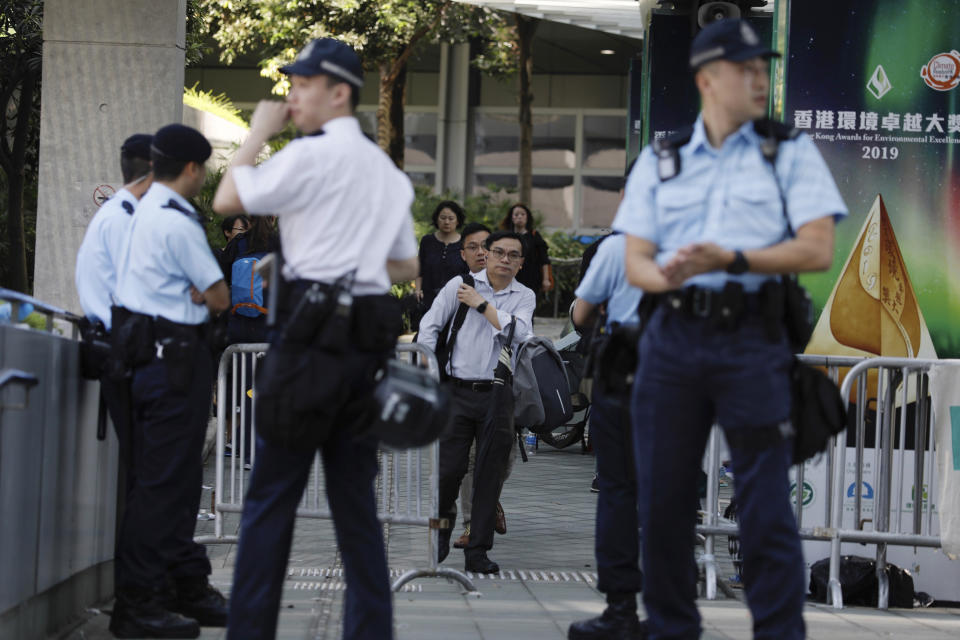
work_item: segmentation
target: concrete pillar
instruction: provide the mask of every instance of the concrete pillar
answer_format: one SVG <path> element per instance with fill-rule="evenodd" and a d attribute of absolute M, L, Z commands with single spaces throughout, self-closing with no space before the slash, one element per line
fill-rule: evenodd
<path fill-rule="evenodd" d="M 472 158 L 468 157 L 468 152 L 472 147 L 468 138 L 470 133 L 469 120 L 470 70 L 470 48 L 468 44 L 445 45 L 441 53 L 440 88 L 440 132 L 438 142 L 441 155 L 437 184 L 438 190 L 449 189 L 463 194 L 469 183 L 469 174 L 472 169 Z"/>
<path fill-rule="evenodd" d="M 39 182 L 34 293 L 40 300 L 81 313 L 74 283 L 76 253 L 87 225 L 99 206 L 98 199 L 123 185 L 119 165 L 119 150 L 123 139 L 136 132 L 152 133 L 165 124 L 181 121 L 184 74 L 185 18 L 186 0 L 46 0 L 44 4 L 44 30 Z"/>

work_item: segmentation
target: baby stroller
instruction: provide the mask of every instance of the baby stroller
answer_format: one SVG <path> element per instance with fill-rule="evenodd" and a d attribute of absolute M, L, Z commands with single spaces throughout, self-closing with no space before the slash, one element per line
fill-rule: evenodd
<path fill-rule="evenodd" d="M 587 452 L 589 448 L 585 435 L 585 430 L 590 414 L 590 403 L 588 395 L 580 389 L 585 373 L 587 357 L 579 335 L 572 331 L 555 342 L 555 346 L 563 361 L 570 386 L 570 396 L 574 414 L 571 421 L 539 436 L 539 440 L 557 449 L 566 448 L 578 442 L 581 444 L 581 452 Z"/>

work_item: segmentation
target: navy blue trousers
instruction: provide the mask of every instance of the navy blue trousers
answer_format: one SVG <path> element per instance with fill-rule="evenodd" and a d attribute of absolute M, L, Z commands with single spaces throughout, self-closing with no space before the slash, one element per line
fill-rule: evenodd
<path fill-rule="evenodd" d="M 597 382 L 593 389 L 590 423 L 591 439 L 596 453 L 599 490 L 596 517 L 595 552 L 599 576 L 598 590 L 604 593 L 630 592 L 635 593 L 642 591 L 642 574 L 639 568 L 639 541 L 637 502 L 637 488 L 629 411 L 629 398 L 627 394 L 605 393 Z"/>
<path fill-rule="evenodd" d="M 296 452 L 267 443 L 257 437 L 256 458 L 244 504 L 238 555 L 230 601 L 228 638 L 270 639 L 275 637 L 282 589 L 292 540 L 296 510 L 307 482 L 315 451 L 307 450 Z M 345 598 L 343 639 L 392 639 L 392 600 L 381 528 L 377 517 L 373 483 L 378 468 L 376 442 L 355 441 L 348 432 L 335 431 L 321 449 L 328 501 L 334 520 L 337 543 L 341 552 L 347 585 Z"/>
<path fill-rule="evenodd" d="M 727 431 L 775 426 L 789 417 L 791 354 L 785 340 L 772 342 L 766 337 L 760 316 L 747 315 L 737 330 L 731 332 L 714 329 L 710 321 L 660 309 L 655 312 L 640 342 L 638 371 L 634 386 L 632 408 L 637 469 L 644 481 L 638 484 L 640 520 L 643 533 L 644 602 L 649 618 L 650 639 L 700 637 L 700 617 L 695 604 L 697 571 L 694 558 L 695 509 L 699 471 L 711 425 L 716 421 Z M 753 619 L 754 638 L 800 639 L 806 635 L 802 614 L 805 594 L 803 558 L 795 519 L 789 500 L 790 440 L 762 450 L 731 449 L 743 554 L 745 591 Z"/>
<path fill-rule="evenodd" d="M 130 389 L 133 414 L 132 428 L 130 432 L 130 465 L 134 471 L 122 524 L 116 559 L 118 588 L 163 589 L 168 578 L 189 578 L 209 575 L 211 569 L 205 547 L 193 541 L 202 488 L 202 452 L 209 412 L 211 385 L 211 357 L 204 347 L 194 355 L 191 380 L 179 380 L 171 384 L 165 363 L 158 359 L 135 369 Z"/>

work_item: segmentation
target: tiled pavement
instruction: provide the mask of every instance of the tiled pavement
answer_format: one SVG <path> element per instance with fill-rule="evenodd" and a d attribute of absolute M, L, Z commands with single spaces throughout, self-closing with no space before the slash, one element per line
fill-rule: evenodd
<path fill-rule="evenodd" d="M 589 492 L 594 457 L 581 454 L 579 444 L 559 452 L 545 445 L 525 465 L 518 460 L 501 498 L 507 515 L 508 534 L 497 537 L 491 555 L 503 568 L 503 577 L 474 579 L 479 593 L 468 593 L 458 584 L 443 578 L 418 578 L 394 596 L 395 626 L 397 640 L 510 639 L 561 639 L 571 621 L 600 613 L 604 607 L 602 596 L 595 588 L 593 531 L 596 495 Z M 340 637 L 344 585 L 336 570 L 340 565 L 330 521 L 301 519 L 297 524 L 277 638 L 332 640 Z M 806 613 L 808 637 L 828 639 L 879 638 L 943 639 L 960 637 L 960 609 L 895 610 L 884 612 L 857 607 L 836 611 L 823 605 L 809 604 Z M 749 612 L 739 598 L 698 602 L 704 618 L 704 639 L 751 638 Z M 390 569 L 397 575 L 407 568 L 425 566 L 426 530 L 412 527 L 385 526 Z M 208 548 L 214 567 L 213 582 L 227 594 L 230 587 L 235 546 L 213 544 Z M 86 621 L 63 636 L 71 640 L 109 638 L 106 615 L 93 610 Z M 716 547 L 722 562 L 719 575 L 727 579 L 734 572 L 725 554 L 727 542 L 721 538 Z M 462 553 L 454 549 L 443 565 L 462 569 Z M 203 639 L 224 638 L 222 630 L 204 628 Z M 538 333 L 556 332 L 555 323 L 538 321 Z M 213 522 L 199 521 L 197 534 L 213 533 Z M 237 516 L 227 516 L 226 534 L 236 533 Z M 207 484 L 213 485 L 213 458 L 207 468 Z M 204 492 L 204 505 L 209 507 L 210 493 Z"/>

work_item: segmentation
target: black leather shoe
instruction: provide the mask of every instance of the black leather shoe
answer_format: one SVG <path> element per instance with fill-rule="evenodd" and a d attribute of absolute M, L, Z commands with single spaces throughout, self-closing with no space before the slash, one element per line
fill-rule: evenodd
<path fill-rule="evenodd" d="M 227 623 L 228 607 L 227 599 L 215 588 L 210 584 L 206 576 L 192 578 L 178 579 L 176 583 L 176 599 L 170 607 L 171 610 L 197 620 L 200 626 L 209 627 L 225 627 Z"/>
<path fill-rule="evenodd" d="M 118 592 L 116 601 L 109 626 L 110 632 L 117 638 L 197 638 L 200 634 L 200 626 L 196 620 L 166 609 L 161 603 L 159 595 L 148 591 L 125 590 Z"/>
<path fill-rule="evenodd" d="M 568 630 L 568 640 L 642 640 L 647 638 L 647 623 L 638 619 L 636 609 L 635 595 L 631 594 L 630 600 L 623 599 L 610 603 L 601 616 L 574 622 L 570 626 Z"/>
<path fill-rule="evenodd" d="M 450 548 L 450 541 L 452 529 L 448 530 L 440 529 L 438 531 L 438 547 L 437 551 L 438 555 L 438 563 L 442 563 L 449 554 Z"/>
<path fill-rule="evenodd" d="M 492 574 L 499 573 L 500 569 L 497 563 L 489 559 L 486 553 L 482 552 L 467 555 L 465 559 L 465 571 L 486 574 Z"/>

